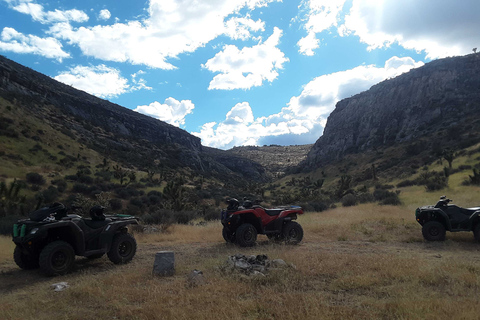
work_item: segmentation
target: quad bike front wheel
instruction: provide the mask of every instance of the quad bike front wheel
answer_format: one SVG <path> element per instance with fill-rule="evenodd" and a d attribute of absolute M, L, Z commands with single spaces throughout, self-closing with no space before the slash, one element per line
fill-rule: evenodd
<path fill-rule="evenodd" d="M 118 233 L 113 237 L 112 245 L 110 250 L 107 254 L 108 258 L 115 264 L 122 264 L 130 262 L 133 258 L 136 252 L 137 246 L 136 241 L 134 237 L 128 233 Z"/>
<path fill-rule="evenodd" d="M 289 221 L 284 227 L 283 232 L 283 236 L 287 244 L 297 244 L 301 242 L 303 238 L 303 233 L 304 235 L 303 229 L 300 224 L 294 221 Z"/>
<path fill-rule="evenodd" d="M 13 253 L 15 263 L 22 269 L 27 270 L 29 270 L 39 268 L 39 259 L 38 254 L 34 255 L 30 253 L 26 253 L 21 246 L 17 245 L 14 250 L 14 255 Z"/>
<path fill-rule="evenodd" d="M 44 247 L 40 254 L 39 260 L 39 264 L 42 271 L 46 274 L 50 276 L 57 275 L 62 275 L 68 273 L 73 267 L 75 260 L 75 252 L 72 246 L 68 242 L 58 240 L 50 243 Z"/>
<path fill-rule="evenodd" d="M 430 241 L 443 241 L 445 240 L 446 232 L 445 228 L 443 224 L 437 221 L 430 221 L 426 223 L 425 223 L 422 228 L 422 233 L 425 240 Z"/>
<path fill-rule="evenodd" d="M 251 224 L 249 223 L 245 223 L 241 225 L 237 228 L 236 235 L 235 234 L 236 242 L 237 244 L 242 247 L 251 247 L 255 245 L 257 237 L 257 231 L 255 227 Z"/>
<path fill-rule="evenodd" d="M 224 239 L 227 243 L 235 243 L 236 237 L 235 239 L 235 234 L 230 231 L 226 228 L 224 227 L 222 230 L 222 235 Z"/>

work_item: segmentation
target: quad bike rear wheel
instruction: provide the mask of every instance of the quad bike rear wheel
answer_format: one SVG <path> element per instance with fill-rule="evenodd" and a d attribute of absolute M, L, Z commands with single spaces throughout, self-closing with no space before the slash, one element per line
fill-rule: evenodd
<path fill-rule="evenodd" d="M 478 224 L 474 227 L 473 231 L 475 240 L 478 242 L 480 242 L 480 224 Z"/>
<path fill-rule="evenodd" d="M 75 252 L 72 246 L 68 243 L 64 241 L 58 240 L 50 243 L 44 247 L 40 254 L 39 260 L 39 264 L 42 271 L 46 274 L 50 276 L 57 275 L 62 275 L 68 273 L 73 267 L 75 260 Z"/>
<path fill-rule="evenodd" d="M 303 233 L 304 235 L 303 229 L 300 224 L 294 221 L 289 221 L 284 227 L 283 232 L 283 236 L 287 244 L 297 244 L 301 242 L 303 238 Z"/>
<path fill-rule="evenodd" d="M 22 269 L 27 270 L 29 270 L 39 268 L 39 259 L 38 254 L 34 255 L 30 253 L 25 253 L 22 247 L 18 245 L 17 245 L 14 250 L 14 255 L 13 253 L 15 263 Z"/>
<path fill-rule="evenodd" d="M 122 264 L 130 262 L 133 258 L 136 252 L 137 246 L 136 241 L 134 237 L 128 233 L 119 233 L 114 236 L 112 243 L 111 249 L 107 254 L 109 259 L 115 264 Z"/>
<path fill-rule="evenodd" d="M 445 228 L 443 224 L 437 221 L 430 221 L 426 223 L 425 223 L 422 228 L 422 233 L 425 240 L 430 241 L 443 241 L 445 240 L 446 232 Z"/>
<path fill-rule="evenodd" d="M 241 225 L 240 225 L 236 231 L 236 236 L 235 234 L 236 242 L 237 244 L 242 247 L 251 247 L 255 245 L 257 237 L 257 231 L 255 227 L 251 224 L 249 223 L 245 223 Z"/>

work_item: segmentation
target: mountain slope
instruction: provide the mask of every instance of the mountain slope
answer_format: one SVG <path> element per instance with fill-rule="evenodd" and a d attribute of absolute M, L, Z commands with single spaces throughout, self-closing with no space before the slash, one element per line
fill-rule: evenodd
<path fill-rule="evenodd" d="M 10 111 L 6 109 L 2 112 L 2 119 L 8 123 L 13 121 L 16 132 L 28 131 L 21 120 L 28 115 L 33 123 L 47 125 L 54 130 L 73 139 L 85 149 L 92 150 L 104 157 L 120 163 L 125 166 L 145 171 L 161 168 L 187 168 L 204 176 L 211 176 L 220 179 L 230 179 L 237 180 L 246 178 L 245 171 L 252 172 L 262 181 L 266 179 L 263 169 L 258 164 L 245 159 L 241 170 L 234 172 L 232 168 L 224 165 L 225 161 L 224 157 L 217 161 L 216 154 L 204 149 L 199 138 L 192 135 L 183 130 L 166 123 L 98 98 L 58 82 L 48 77 L 0 56 L 0 96 Z M 17 115 L 9 114 L 12 109 L 16 111 Z"/>
<path fill-rule="evenodd" d="M 464 148 L 479 141 L 480 123 L 480 54 L 472 54 L 465 56 L 436 60 L 395 78 L 384 81 L 374 86 L 369 90 L 338 102 L 334 111 L 330 114 L 323 134 L 314 145 L 309 153 L 304 165 L 310 170 L 341 159 L 346 155 L 383 150 L 392 146 L 398 146 L 404 149 L 404 156 L 413 156 L 422 155 L 424 161 L 429 153 L 436 158 L 441 150 Z M 398 163 L 403 159 L 401 154 Z"/>

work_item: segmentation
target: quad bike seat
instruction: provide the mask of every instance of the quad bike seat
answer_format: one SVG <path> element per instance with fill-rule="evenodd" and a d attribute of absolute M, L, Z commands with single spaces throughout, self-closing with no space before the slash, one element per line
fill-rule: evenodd
<path fill-rule="evenodd" d="M 284 209 L 265 209 L 265 211 L 267 214 L 267 215 L 271 216 L 275 216 L 280 214 L 283 210 Z"/>

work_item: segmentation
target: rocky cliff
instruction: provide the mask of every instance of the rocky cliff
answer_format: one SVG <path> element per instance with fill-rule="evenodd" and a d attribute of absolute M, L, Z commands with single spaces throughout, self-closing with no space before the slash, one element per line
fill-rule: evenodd
<path fill-rule="evenodd" d="M 368 150 L 385 148 L 393 145 L 413 143 L 421 138 L 439 141 L 446 147 L 454 148 L 457 143 L 476 143 L 480 137 L 474 134 L 480 132 L 480 54 L 472 54 L 465 56 L 437 60 L 392 79 L 386 80 L 374 86 L 369 90 L 338 102 L 334 111 L 330 114 L 323 134 L 314 145 L 308 155 L 305 164 L 307 168 L 312 169 L 342 158 L 345 154 L 360 153 Z"/>

